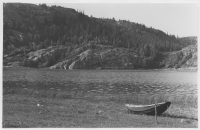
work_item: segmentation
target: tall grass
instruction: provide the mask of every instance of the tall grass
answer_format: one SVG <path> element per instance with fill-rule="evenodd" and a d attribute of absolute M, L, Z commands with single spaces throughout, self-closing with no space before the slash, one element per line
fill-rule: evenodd
<path fill-rule="evenodd" d="M 93 101 L 103 101 L 114 102 L 122 104 L 128 103 L 137 104 L 152 104 L 156 102 L 161 102 L 168 101 L 172 102 L 172 104 L 164 115 L 179 118 L 192 118 L 197 119 L 197 104 L 198 106 L 197 96 L 192 95 L 186 96 L 167 95 L 163 94 L 158 95 L 158 94 L 153 95 L 143 94 L 128 94 L 124 95 L 116 94 L 107 94 L 99 93 L 101 94 L 91 92 L 87 93 L 84 91 L 81 92 L 77 90 L 78 91 L 69 92 L 65 90 L 57 89 L 44 89 L 16 88 L 12 87 L 8 88 L 8 87 L 3 89 L 3 94 L 10 94 L 25 95 L 40 98 L 40 97 L 44 98 L 48 98 L 69 99 L 76 99 L 76 98 L 88 100 Z"/>
<path fill-rule="evenodd" d="M 156 94 L 152 95 L 146 94 L 125 94 L 127 95 L 119 94 L 108 94 L 91 92 L 81 91 L 75 90 L 77 91 L 68 91 L 60 89 L 41 89 L 33 88 L 35 89 L 25 88 L 17 88 L 11 87 L 9 88 L 4 88 L 3 90 L 3 94 L 14 94 L 27 95 L 35 97 L 54 98 L 64 99 L 77 98 L 87 99 L 90 98 L 94 100 L 103 100 L 119 102 L 124 103 L 144 104 L 151 104 L 157 102 L 162 102 L 169 101 L 180 106 L 185 107 L 183 106 L 188 106 L 192 107 L 197 108 L 198 102 L 198 97 L 194 95 L 184 95 L 180 96 L 174 95 Z"/>

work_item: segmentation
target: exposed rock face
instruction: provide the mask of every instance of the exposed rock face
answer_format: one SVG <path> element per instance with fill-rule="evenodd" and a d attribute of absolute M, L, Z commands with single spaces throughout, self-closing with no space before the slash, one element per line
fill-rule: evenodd
<path fill-rule="evenodd" d="M 173 68 L 171 67 L 177 68 L 192 67 L 197 67 L 197 45 L 191 45 L 187 47 L 182 49 L 183 50 L 171 53 L 168 53 L 167 57 L 164 61 L 165 67 L 168 68 Z"/>
<path fill-rule="evenodd" d="M 86 45 L 70 53 L 75 54 L 79 54 L 71 57 L 73 57 L 73 58 L 65 60 L 54 65 L 49 68 L 52 69 L 91 69 L 100 68 L 107 69 L 111 68 L 120 69 L 120 68 L 127 69 L 133 69 L 135 65 L 136 66 L 137 66 L 137 62 L 139 58 L 142 60 L 143 57 L 139 57 L 136 54 L 133 50 L 131 50 L 123 48 L 115 48 L 110 46 L 98 45 Z M 135 64 L 134 62 L 135 60 Z"/>
<path fill-rule="evenodd" d="M 11 56 L 4 56 L 3 59 L 3 65 L 6 66 L 14 66 L 12 67 L 22 66 L 21 60 L 22 61 L 24 57 L 22 54 L 17 54 L 19 55 Z"/>
<path fill-rule="evenodd" d="M 128 49 L 122 48 L 115 48 L 108 46 L 109 47 L 97 45 L 91 49 L 91 45 L 87 45 L 77 50 L 74 53 L 78 54 L 78 52 L 82 52 L 80 54 L 76 56 L 76 58 L 63 61 L 49 68 L 54 68 L 75 69 L 81 69 L 98 68 L 102 68 L 106 69 L 107 68 L 123 69 L 127 69 L 148 68 L 152 68 L 149 66 L 153 66 L 156 68 L 160 68 L 163 66 L 166 68 L 170 68 L 197 67 L 197 47 L 196 45 L 192 45 L 179 51 L 170 53 L 167 53 L 161 65 L 156 65 L 151 58 L 147 58 L 138 56 L 135 52 Z"/>
<path fill-rule="evenodd" d="M 56 62 L 60 57 L 63 54 L 68 50 L 68 48 L 64 46 L 60 46 L 56 47 L 51 46 L 46 49 L 36 50 L 38 51 L 28 53 L 27 56 L 28 58 L 24 60 L 24 66 L 37 67 L 48 67 L 56 63 Z"/>
<path fill-rule="evenodd" d="M 79 60 L 74 61 L 69 67 L 69 69 L 74 69 L 89 68 L 95 65 L 100 66 L 100 64 L 108 60 L 112 60 L 111 61 L 117 58 L 115 55 L 115 51 L 111 50 L 105 51 L 103 53 L 99 52 L 101 53 L 93 53 L 90 49 L 88 50 L 87 50 L 83 52 L 80 54 L 79 55 Z"/>
<path fill-rule="evenodd" d="M 41 67 L 48 67 L 51 69 L 94 69 L 98 68 L 105 69 L 135 69 L 142 68 L 146 69 L 153 68 L 180 68 L 197 67 L 197 45 L 192 45 L 185 48 L 180 51 L 161 54 L 164 56 L 159 59 L 153 59 L 149 57 L 140 56 L 133 50 L 125 48 L 118 48 L 111 46 L 86 44 L 69 52 L 68 47 L 64 46 L 52 46 L 46 49 L 43 49 L 28 53 L 26 57 L 21 64 L 17 59 L 23 60 L 22 56 L 10 57 L 6 57 L 10 62 L 5 65 L 16 66 Z"/>
<path fill-rule="evenodd" d="M 48 68 L 53 69 L 68 69 L 68 66 L 72 63 L 72 59 L 68 59 L 70 60 L 65 60 L 54 65 Z"/>
<path fill-rule="evenodd" d="M 108 60 L 111 61 L 117 58 L 114 50 L 110 49 L 112 50 L 108 50 L 101 52 L 99 52 L 95 53 L 93 49 L 88 48 L 88 49 L 82 52 L 78 55 L 75 58 L 66 60 L 58 63 L 53 66 L 49 67 L 52 69 L 54 68 L 75 69 L 83 69 L 94 68 L 92 67 L 96 65 L 98 66 L 102 63 L 108 61 Z M 77 55 L 77 51 L 76 49 L 76 53 Z"/>
<path fill-rule="evenodd" d="M 186 48 L 185 48 L 182 50 L 186 57 L 188 57 L 189 58 L 182 66 L 180 67 L 197 67 L 198 66 L 197 62 L 198 64 L 197 59 L 197 54 L 198 56 L 197 51 L 197 45 L 193 45 L 195 46 L 190 46 Z M 190 58 L 189 57 L 192 57 Z"/>
<path fill-rule="evenodd" d="M 21 66 L 21 62 L 17 61 L 13 62 L 10 62 L 6 65 L 10 66 L 15 67 Z"/>

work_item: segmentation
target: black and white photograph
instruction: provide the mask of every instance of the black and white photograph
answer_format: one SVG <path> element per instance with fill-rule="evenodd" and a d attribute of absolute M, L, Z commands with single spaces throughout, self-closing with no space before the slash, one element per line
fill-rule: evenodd
<path fill-rule="evenodd" d="M 200 13 L 198 0 L 167 0 L 144 0 L 140 1 L 136 0 L 126 0 L 122 1 L 118 0 L 71 0 L 27 1 L 23 0 L 7 1 L 5 0 L 1 2 L 1 8 L 2 12 L 1 16 L 2 38 L 1 56 L 2 62 L 1 78 L 2 128 L 198 128 L 198 41 L 199 19 Z"/>

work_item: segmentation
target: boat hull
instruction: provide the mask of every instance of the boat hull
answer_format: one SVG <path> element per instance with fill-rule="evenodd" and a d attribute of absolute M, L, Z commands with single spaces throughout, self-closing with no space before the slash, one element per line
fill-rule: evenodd
<path fill-rule="evenodd" d="M 154 104 L 150 105 L 143 105 L 139 106 L 135 105 L 126 104 L 127 110 L 128 108 L 129 113 L 138 114 L 154 115 L 155 115 L 155 106 Z M 157 115 L 160 115 L 167 110 L 171 103 L 172 102 L 162 102 L 164 103 L 159 103 L 156 105 Z"/>

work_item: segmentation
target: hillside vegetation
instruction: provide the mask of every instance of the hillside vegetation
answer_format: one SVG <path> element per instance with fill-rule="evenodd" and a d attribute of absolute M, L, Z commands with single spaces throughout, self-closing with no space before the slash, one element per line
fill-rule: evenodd
<path fill-rule="evenodd" d="M 68 69 L 95 68 L 105 68 L 130 69 L 145 68 L 182 67 L 187 63 L 187 66 L 191 66 L 196 67 L 197 49 L 186 54 L 176 54 L 177 58 L 173 61 L 173 53 L 182 52 L 182 49 L 190 45 L 196 48 L 197 41 L 197 37 L 189 37 L 179 38 L 173 35 L 170 35 L 151 27 L 149 28 L 142 24 L 132 22 L 124 20 L 119 20 L 103 18 L 97 18 L 85 15 L 83 11 L 77 11 L 73 9 L 56 6 L 49 7 L 44 4 L 39 5 L 20 3 L 3 3 L 3 45 L 4 65 L 20 66 L 39 67 L 61 68 Z M 194 60 L 190 60 L 191 63 L 186 62 L 193 57 Z"/>

